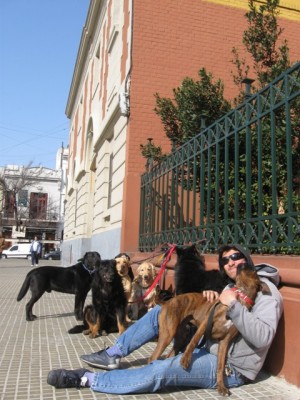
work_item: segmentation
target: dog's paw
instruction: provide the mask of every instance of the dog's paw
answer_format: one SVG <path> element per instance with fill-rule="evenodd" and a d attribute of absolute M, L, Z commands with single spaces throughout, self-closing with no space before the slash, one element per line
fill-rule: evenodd
<path fill-rule="evenodd" d="M 181 358 L 180 361 L 181 366 L 185 369 L 188 369 L 189 366 L 191 361 L 191 357 L 188 355 L 187 355 L 184 353 Z"/>
<path fill-rule="evenodd" d="M 230 396 L 231 394 L 231 393 L 228 388 L 227 388 L 223 385 L 217 385 L 217 390 L 220 395 L 225 396 Z"/>
<path fill-rule="evenodd" d="M 29 316 L 25 319 L 29 322 L 33 321 L 37 319 L 37 316 L 36 315 L 33 315 Z"/>
<path fill-rule="evenodd" d="M 89 338 L 94 339 L 100 336 L 98 335 L 100 334 L 96 334 L 92 332 L 89 334 Z"/>

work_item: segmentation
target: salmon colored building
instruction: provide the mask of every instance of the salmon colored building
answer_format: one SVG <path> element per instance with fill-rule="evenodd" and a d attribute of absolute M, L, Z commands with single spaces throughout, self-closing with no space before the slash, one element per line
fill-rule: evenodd
<path fill-rule="evenodd" d="M 237 93 L 231 74 L 234 67 L 231 61 L 233 47 L 239 48 L 241 56 L 246 56 L 242 44 L 242 36 L 247 27 L 247 21 L 244 15 L 248 9 L 248 0 L 91 0 L 85 25 L 83 29 L 65 113 L 70 120 L 68 180 L 65 205 L 63 257 L 65 263 L 71 263 L 90 250 L 98 251 L 103 258 L 112 258 L 122 250 L 132 254 L 138 252 L 138 245 L 140 206 L 140 178 L 145 169 L 146 160 L 141 156 L 140 145 L 147 143 L 147 138 L 152 137 L 154 145 L 161 145 L 164 151 L 170 151 L 170 144 L 164 133 L 159 117 L 154 113 L 155 101 L 154 95 L 157 91 L 162 96 L 172 97 L 172 89 L 179 86 L 186 76 L 198 79 L 198 70 L 203 67 L 217 79 L 221 79 L 225 86 L 225 97 L 230 101 Z M 295 62 L 300 59 L 300 2 L 296 0 L 281 0 L 278 21 L 284 31 L 280 38 L 288 40 L 291 61 Z"/>

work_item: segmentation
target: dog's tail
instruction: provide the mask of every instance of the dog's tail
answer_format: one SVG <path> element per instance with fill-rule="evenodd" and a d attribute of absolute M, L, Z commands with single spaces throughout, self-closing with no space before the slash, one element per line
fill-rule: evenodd
<path fill-rule="evenodd" d="M 30 286 L 31 275 L 32 274 L 28 273 L 24 281 L 17 297 L 17 301 L 20 301 L 26 294 Z"/>
<path fill-rule="evenodd" d="M 69 332 L 67 333 L 72 334 L 78 334 L 83 332 L 87 327 L 84 325 L 77 325 L 67 331 Z"/>

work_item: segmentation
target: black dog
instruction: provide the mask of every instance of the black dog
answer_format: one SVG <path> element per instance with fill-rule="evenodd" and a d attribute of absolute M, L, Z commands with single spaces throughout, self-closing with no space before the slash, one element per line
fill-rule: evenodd
<path fill-rule="evenodd" d="M 52 290 L 65 293 L 75 294 L 75 305 L 74 310 L 76 319 L 82 320 L 83 316 L 83 308 L 86 297 L 91 287 L 92 279 L 92 275 L 96 266 L 100 263 L 101 259 L 99 252 L 87 252 L 81 260 L 75 265 L 66 268 L 62 267 L 57 267 L 47 266 L 34 269 L 28 273 L 17 297 L 17 301 L 20 301 L 26 294 L 29 288 L 31 289 L 32 297 L 26 305 L 26 321 L 32 321 L 37 318 L 32 312 L 33 306 L 46 291 L 51 292 Z"/>
<path fill-rule="evenodd" d="M 100 334 L 104 335 L 111 332 L 117 332 L 121 333 L 127 328 L 126 319 L 127 300 L 121 278 L 116 269 L 116 261 L 114 260 L 102 260 L 96 270 L 92 282 L 92 305 L 85 306 L 84 315 L 84 325 L 76 326 L 67 331 L 72 334 L 82 332 L 89 335 L 91 338 L 95 338 Z"/>
<path fill-rule="evenodd" d="M 200 255 L 195 245 L 187 247 L 176 247 L 177 259 L 175 266 L 175 291 L 176 295 L 193 292 L 201 292 L 204 290 L 213 290 L 220 293 L 229 282 L 228 281 L 225 274 L 223 274 L 218 270 L 206 270 L 204 257 Z"/>

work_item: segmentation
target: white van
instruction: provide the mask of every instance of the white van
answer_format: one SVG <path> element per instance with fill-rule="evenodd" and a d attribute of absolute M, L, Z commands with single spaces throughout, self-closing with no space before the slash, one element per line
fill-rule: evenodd
<path fill-rule="evenodd" d="M 2 251 L 2 258 L 25 258 L 30 259 L 31 257 L 30 246 L 32 245 L 29 243 L 18 243 L 16 244 L 15 244 L 8 249 Z"/>

